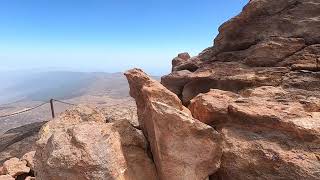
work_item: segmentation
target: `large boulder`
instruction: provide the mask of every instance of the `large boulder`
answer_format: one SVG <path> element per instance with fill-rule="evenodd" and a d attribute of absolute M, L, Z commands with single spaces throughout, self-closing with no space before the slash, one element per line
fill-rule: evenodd
<path fill-rule="evenodd" d="M 125 73 L 128 79 L 130 87 L 130 93 L 137 103 L 140 124 L 144 124 L 143 131 L 148 139 L 160 179 L 164 180 L 168 179 L 173 180 L 184 179 L 189 180 L 202 180 L 215 173 L 220 166 L 221 148 L 221 136 L 212 128 L 191 117 L 188 112 L 184 112 L 184 108 L 177 96 L 162 86 L 160 83 L 153 80 L 140 70 L 134 69 Z"/>
<path fill-rule="evenodd" d="M 87 111 L 82 111 L 83 108 L 76 108 L 66 112 L 59 117 L 47 123 L 40 132 L 35 157 L 35 170 L 37 179 L 52 180 L 68 179 L 73 180 L 106 179 L 118 179 L 143 180 L 145 179 L 156 180 L 157 176 L 153 162 L 149 157 L 147 151 L 147 143 L 142 133 L 131 125 L 128 121 L 124 120 L 112 123 L 105 123 L 105 120 L 98 111 L 92 109 L 84 108 Z"/>
<path fill-rule="evenodd" d="M 216 90 L 212 90 L 205 94 L 200 94 L 191 101 L 190 108 L 193 116 L 203 122 L 215 127 L 222 135 L 224 141 L 223 146 L 223 155 L 221 161 L 221 166 L 218 172 L 214 176 L 219 179 L 317 179 L 319 175 L 320 164 L 319 157 L 320 150 L 318 148 L 320 141 L 320 125 L 319 98 L 315 97 L 310 98 L 310 94 L 302 94 L 298 91 L 290 92 L 281 88 L 266 86 L 244 91 L 240 95 L 226 91 Z"/>
<path fill-rule="evenodd" d="M 106 119 L 104 115 L 99 111 L 93 108 L 81 105 L 70 109 L 66 110 L 62 115 L 50 121 L 44 125 L 41 129 L 39 133 L 39 138 L 37 142 L 37 146 L 41 146 L 46 145 L 47 142 L 50 137 L 57 131 L 65 130 L 77 124 L 84 122 L 106 122 Z"/>

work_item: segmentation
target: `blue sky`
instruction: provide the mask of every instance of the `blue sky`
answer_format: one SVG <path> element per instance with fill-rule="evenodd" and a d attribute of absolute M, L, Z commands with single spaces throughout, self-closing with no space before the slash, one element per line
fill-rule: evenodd
<path fill-rule="evenodd" d="M 217 33 L 217 28 L 224 22 L 239 13 L 248 0 L 136 0 L 19 0 L 0 0 L 0 71 L 30 69 L 88 71 L 99 71 L 116 72 L 135 67 L 140 67 L 152 74 L 158 75 L 170 72 L 171 60 L 177 53 L 186 51 L 195 56 L 205 48 L 212 45 L 213 40 Z"/>

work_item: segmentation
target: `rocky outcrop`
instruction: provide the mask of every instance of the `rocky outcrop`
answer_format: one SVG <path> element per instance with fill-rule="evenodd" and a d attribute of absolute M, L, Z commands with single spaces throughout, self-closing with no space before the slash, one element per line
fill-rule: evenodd
<path fill-rule="evenodd" d="M 320 45 L 320 21 L 319 17 L 320 3 L 316 0 L 282 0 L 278 1 L 264 0 L 251 0 L 244 8 L 240 14 L 222 25 L 219 29 L 219 34 L 214 41 L 214 45 L 206 49 L 197 56 L 183 62 L 173 68 L 170 74 L 162 77 L 161 83 L 180 98 L 184 105 L 188 106 L 194 118 L 215 128 L 223 138 L 222 149 L 223 153 L 219 170 L 209 179 L 318 179 L 320 167 L 319 155 L 320 135 Z M 183 64 L 192 64 L 194 68 L 188 68 Z"/>
<path fill-rule="evenodd" d="M 220 135 L 212 128 L 191 117 L 185 110 L 178 97 L 174 94 L 166 89 L 158 82 L 151 79 L 139 69 L 134 69 L 125 73 L 128 79 L 130 86 L 130 95 L 135 98 L 137 104 L 139 120 L 144 132 L 148 139 L 160 179 L 168 179 L 172 180 L 179 179 L 200 179 L 204 179 L 216 172 L 220 165 L 221 147 L 220 148 L 221 139 Z"/>
<path fill-rule="evenodd" d="M 319 47 L 320 41 L 320 34 L 318 30 L 320 28 L 319 11 L 319 2 L 316 0 L 283 0 L 279 1 L 261 0 L 251 0 L 240 14 L 222 25 L 219 29 L 219 33 L 214 42 L 214 46 L 206 49 L 191 61 L 187 61 L 196 67 L 191 70 L 187 68 L 174 69 L 172 73 L 166 76 L 162 77 L 162 84 L 175 93 L 183 100 L 184 104 L 189 104 L 190 100 L 198 94 L 209 92 L 210 89 L 219 89 L 236 92 L 248 88 L 263 86 L 288 86 L 306 90 L 310 90 L 304 83 L 312 81 L 316 82 L 320 75 L 316 72 L 320 70 L 320 51 Z M 297 72 L 297 70 L 305 70 L 312 71 L 315 73 L 305 72 Z M 317 88 L 313 85 L 311 90 L 318 89 L 320 84 L 316 83 Z M 293 83 L 292 79 L 302 79 Z M 305 76 L 311 77 L 306 80 Z"/>
<path fill-rule="evenodd" d="M 217 176 L 223 179 L 234 179 L 235 176 L 239 179 L 256 179 L 258 174 L 260 179 L 317 179 L 320 166 L 320 162 L 318 158 L 320 151 L 318 148 L 320 141 L 320 124 L 319 99 L 315 97 L 310 98 L 305 94 L 299 94 L 299 92 L 289 92 L 281 88 L 273 87 L 260 87 L 255 89 L 250 89 L 242 92 L 242 96 L 229 92 L 218 90 L 212 90 L 205 94 L 200 94 L 192 100 L 190 107 L 192 114 L 201 121 L 212 125 L 221 133 L 224 139 L 222 163 Z"/>
<path fill-rule="evenodd" d="M 131 179 L 136 180 L 151 179 L 156 179 L 157 177 L 153 161 L 148 157 L 147 150 L 147 144 L 144 136 L 127 121 L 121 121 L 113 123 L 105 123 L 105 118 L 96 110 L 84 107 L 78 107 L 64 113 L 59 117 L 49 122 L 41 129 L 37 143 L 37 147 L 35 157 L 35 170 L 37 179 L 47 179 L 45 180 L 64 179 L 76 180 L 83 179 Z"/>
<path fill-rule="evenodd" d="M 215 44 L 214 48 L 217 53 L 222 52 L 243 50 L 263 40 L 265 40 L 271 37 L 285 37 L 283 38 L 298 37 L 303 38 L 308 45 L 313 44 L 320 43 L 320 32 L 318 31 L 320 27 L 319 18 L 319 0 L 282 0 L 278 1 L 262 0 L 251 0 L 243 9 L 243 10 L 239 15 L 224 23 L 219 29 L 219 34 L 215 40 Z"/>

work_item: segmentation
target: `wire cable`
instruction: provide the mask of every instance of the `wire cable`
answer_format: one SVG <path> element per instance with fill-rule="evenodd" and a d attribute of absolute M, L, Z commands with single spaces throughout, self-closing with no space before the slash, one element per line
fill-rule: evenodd
<path fill-rule="evenodd" d="M 17 115 L 20 114 L 30 111 L 35 110 L 33 109 L 41 108 L 39 107 L 46 105 L 44 104 L 48 104 L 48 102 L 45 102 L 43 103 L 33 107 L 18 111 L 13 113 L 2 115 L 0 115 L 0 118 L 4 118 Z"/>
<path fill-rule="evenodd" d="M 53 99 L 52 100 L 60 103 L 69 105 L 73 106 L 77 106 L 77 104 L 75 104 L 63 101 L 59 100 Z"/>

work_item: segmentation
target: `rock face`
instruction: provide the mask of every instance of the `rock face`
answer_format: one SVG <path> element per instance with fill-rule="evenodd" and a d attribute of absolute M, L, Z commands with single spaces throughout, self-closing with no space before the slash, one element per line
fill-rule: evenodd
<path fill-rule="evenodd" d="M 152 160 L 147 156 L 147 144 L 143 135 L 130 125 L 129 121 L 122 121 L 114 123 L 105 123 L 105 119 L 100 113 L 95 110 L 81 107 L 70 110 L 63 114 L 59 117 L 47 123 L 41 130 L 39 136 L 40 138 L 37 142 L 37 146 L 35 158 L 35 170 L 37 179 L 55 180 L 62 179 L 78 180 L 85 179 L 128 179 L 132 180 L 155 179 L 157 178 L 155 167 Z"/>
<path fill-rule="evenodd" d="M 205 94 L 200 94 L 192 100 L 190 107 L 192 114 L 201 121 L 212 125 L 224 136 L 224 142 L 222 164 L 217 174 L 223 179 L 234 179 L 235 176 L 241 179 L 256 179 L 259 173 L 259 178 L 266 179 L 317 179 L 319 176 L 320 162 L 318 158 L 320 151 L 317 147 L 319 147 L 320 139 L 320 123 L 319 119 L 320 115 L 318 103 L 320 99 L 314 97 L 309 99 L 307 95 L 298 94 L 300 92 L 289 92 L 281 88 L 271 87 L 260 87 L 255 89 L 249 89 L 242 93 L 243 96 L 232 93 L 219 90 L 212 90 Z"/>
<path fill-rule="evenodd" d="M 307 179 L 319 179 L 320 175 L 320 74 L 320 2 L 316 0 L 250 0 L 241 13 L 222 25 L 219 29 L 219 34 L 214 41 L 214 45 L 206 49 L 197 56 L 174 64 L 171 74 L 162 77 L 161 83 L 180 98 L 184 105 L 188 106 L 194 118 L 215 128 L 222 137 L 222 149 L 223 153 L 219 170 L 210 179 Z"/>
<path fill-rule="evenodd" d="M 219 34 L 215 40 L 215 47 L 217 52 L 221 52 L 243 50 L 260 41 L 273 37 L 282 37 L 286 38 L 295 37 L 300 37 L 304 39 L 307 44 L 315 44 L 320 42 L 320 34 L 319 30 L 320 26 L 319 19 L 319 0 L 282 0 L 278 1 L 266 0 L 251 0 L 244 8 L 240 14 L 223 24 L 219 29 Z"/>
<path fill-rule="evenodd" d="M 200 93 L 208 92 L 209 90 L 214 88 L 236 92 L 240 90 L 252 87 L 265 86 L 284 86 L 310 90 L 319 90 L 319 83 L 314 86 L 309 87 L 302 83 L 314 81 L 319 78 L 319 74 L 314 72 L 294 72 L 291 70 L 303 70 L 320 71 L 320 35 L 319 4 L 318 0 L 283 0 L 279 1 L 263 0 L 251 0 L 240 14 L 222 25 L 219 29 L 219 33 L 214 42 L 214 46 L 206 49 L 191 61 L 187 62 L 197 68 L 191 69 L 182 67 L 178 69 L 174 68 L 172 73 L 162 78 L 162 84 L 181 98 L 185 104 L 188 104 L 193 97 Z M 292 79 L 301 79 L 301 81 L 292 82 Z M 188 72 L 179 72 L 183 70 Z"/>
<path fill-rule="evenodd" d="M 134 69 L 125 73 L 128 79 L 130 87 L 130 95 L 135 98 L 138 109 L 139 122 L 150 144 L 154 160 L 156 165 L 159 178 L 163 180 L 170 179 L 170 180 L 181 179 L 191 180 L 198 179 L 204 179 L 216 172 L 220 165 L 221 149 L 220 145 L 221 141 L 220 135 L 212 128 L 191 117 L 186 111 L 177 96 L 165 88 L 158 82 L 151 79 L 139 69 Z"/>

